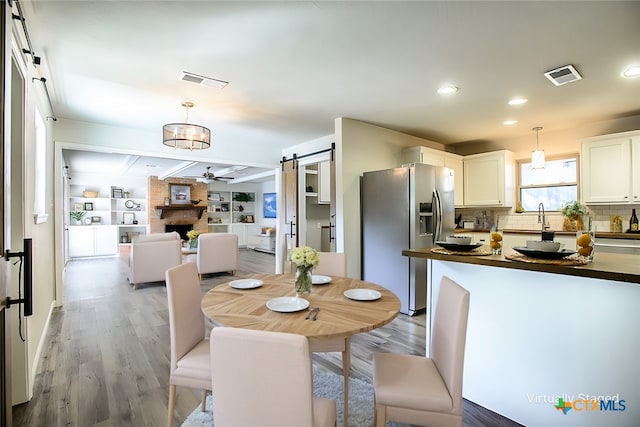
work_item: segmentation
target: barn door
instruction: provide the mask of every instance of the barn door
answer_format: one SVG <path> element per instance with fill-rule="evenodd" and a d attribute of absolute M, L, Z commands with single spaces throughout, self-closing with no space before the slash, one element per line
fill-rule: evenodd
<path fill-rule="evenodd" d="M 283 162 L 282 166 L 283 198 L 282 196 L 283 204 L 284 220 L 285 228 L 284 232 L 286 247 L 286 251 L 284 255 L 284 273 L 292 272 L 291 264 L 288 260 L 288 256 L 289 250 L 297 246 L 299 233 L 298 218 L 299 213 L 298 206 L 298 160 L 294 158 Z"/>

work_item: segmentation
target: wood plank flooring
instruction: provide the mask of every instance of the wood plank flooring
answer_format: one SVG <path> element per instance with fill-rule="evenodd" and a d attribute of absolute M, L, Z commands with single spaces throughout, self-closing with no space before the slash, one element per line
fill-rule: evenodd
<path fill-rule="evenodd" d="M 13 407 L 14 426 L 166 426 L 170 349 L 166 289 L 162 283 L 142 284 L 135 292 L 126 281 L 127 258 L 121 257 L 71 261 L 66 269 L 64 292 L 65 306 L 54 311 L 47 337 L 47 341 L 35 380 L 34 397 L 30 402 Z M 401 353 L 424 354 L 424 315 L 412 317 L 402 315 L 385 327 L 352 337 L 352 376 L 371 382 L 372 369 L 371 356 L 373 351 L 391 351 Z M 464 426 L 516 426 L 520 425 L 470 402 L 464 401 Z M 261 273 L 274 272 L 274 255 L 241 249 L 239 275 L 250 272 Z M 178 425 L 199 405 L 199 391 L 179 387 L 173 424 Z M 319 353 L 313 355 L 314 369 L 326 369 L 341 375 L 340 353 Z M 205 276 L 202 282 L 203 293 L 215 285 L 232 280 L 233 276 L 218 274 Z"/>

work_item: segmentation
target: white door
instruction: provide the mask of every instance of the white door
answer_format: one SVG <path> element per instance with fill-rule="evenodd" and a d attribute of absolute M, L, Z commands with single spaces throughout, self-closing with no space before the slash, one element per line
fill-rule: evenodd
<path fill-rule="evenodd" d="M 0 181 L 4 190 L 0 201 L 0 300 L 5 301 L 8 293 L 7 267 L 8 263 L 4 256 L 6 247 L 5 238 L 8 232 L 7 218 L 9 218 L 8 211 L 11 193 L 10 191 L 6 191 L 9 187 L 10 179 L 5 176 L 5 165 L 7 161 L 5 154 L 9 145 L 5 138 L 5 122 L 8 100 L 6 100 L 4 90 L 0 90 L 0 101 L 3 112 L 0 116 Z M 6 373 L 11 365 L 11 354 L 6 351 L 7 339 L 10 335 L 7 318 L 9 314 L 4 304 L 0 304 L 0 425 L 12 425 L 12 400 L 11 385 Z M 3 2 L 0 8 L 0 16 L 2 32 L 0 36 L 0 84 L 4 87 L 7 80 L 6 75 L 6 65 L 9 61 L 7 57 L 7 30 L 10 26 L 11 11 L 7 10 L 8 6 L 7 2 Z"/>

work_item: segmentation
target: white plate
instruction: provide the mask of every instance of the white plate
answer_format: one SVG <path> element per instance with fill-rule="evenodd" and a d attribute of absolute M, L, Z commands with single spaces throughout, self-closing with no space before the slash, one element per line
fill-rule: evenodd
<path fill-rule="evenodd" d="M 294 297 L 279 297 L 269 300 L 266 304 L 267 308 L 273 311 L 280 312 L 294 312 L 306 309 L 309 305 L 308 301 L 302 298 Z"/>
<path fill-rule="evenodd" d="M 316 285 L 320 285 L 330 283 L 331 281 L 331 277 L 322 275 L 312 275 L 312 284 Z"/>
<path fill-rule="evenodd" d="M 234 280 L 229 283 L 229 284 L 232 288 L 239 289 L 252 289 L 256 288 L 261 287 L 263 283 L 262 280 L 254 279 L 237 279 L 239 280 Z"/>
<path fill-rule="evenodd" d="M 377 291 L 368 289 L 351 289 L 344 292 L 344 296 L 348 298 L 353 300 L 364 301 L 369 301 L 376 300 L 381 298 L 381 293 Z"/>

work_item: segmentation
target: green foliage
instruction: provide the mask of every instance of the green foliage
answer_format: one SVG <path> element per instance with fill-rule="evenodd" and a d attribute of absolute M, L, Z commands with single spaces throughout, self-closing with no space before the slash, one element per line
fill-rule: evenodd
<path fill-rule="evenodd" d="M 234 197 L 233 195 L 235 201 L 244 202 L 249 202 L 253 201 L 253 198 L 251 193 L 244 193 L 240 192 L 238 193 L 234 193 Z"/>
<path fill-rule="evenodd" d="M 81 221 L 86 214 L 86 212 L 82 211 L 72 211 L 71 213 L 70 211 L 70 216 L 77 221 Z"/>
<path fill-rule="evenodd" d="M 562 207 L 561 212 L 565 217 L 570 218 L 576 218 L 586 214 L 587 210 L 586 206 L 582 205 L 577 201 L 566 202 Z"/>

